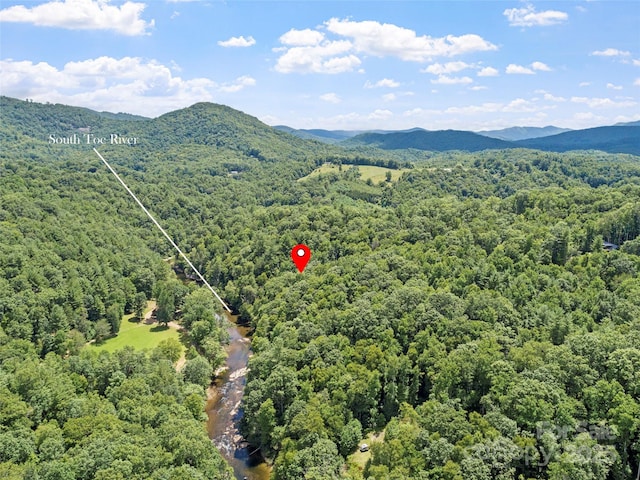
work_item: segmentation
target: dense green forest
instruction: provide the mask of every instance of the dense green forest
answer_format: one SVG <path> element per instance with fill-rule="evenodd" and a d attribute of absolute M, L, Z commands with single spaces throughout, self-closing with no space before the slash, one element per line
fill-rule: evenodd
<path fill-rule="evenodd" d="M 222 333 L 203 290 L 177 283 L 165 259 L 174 252 L 87 145 L 51 145 L 49 135 L 67 136 L 89 126 L 96 135 L 122 134 L 139 137 L 138 145 L 103 145 L 99 149 L 228 303 L 254 327 L 249 375 L 244 400 L 244 435 L 273 462 L 273 478 L 280 480 L 379 479 L 540 479 L 632 479 L 640 462 L 640 156 L 588 151 L 559 153 L 522 149 L 442 153 L 346 148 L 296 138 L 224 106 L 201 104 L 154 119 L 112 117 L 77 108 L 23 102 L 3 97 L 0 104 L 0 477 L 52 479 L 224 479 L 233 477 L 206 435 L 202 411 L 206 387 L 221 359 Z M 171 344 L 145 353 L 127 349 L 112 354 L 91 352 L 84 344 L 118 331 L 121 316 L 148 298 L 170 298 L 171 312 L 182 309 L 192 345 L 185 368 L 176 372 Z M 409 161 L 413 168 L 396 181 L 367 184 L 359 178 L 357 164 L 405 167 Z M 299 275 L 289 257 L 290 248 L 305 242 L 314 254 L 304 273 Z M 374 443 L 364 466 L 351 457 L 368 433 L 384 431 L 384 440 Z M 299 180 L 327 161 L 342 163 L 342 171 Z M 620 247 L 604 251 L 603 240 Z"/>

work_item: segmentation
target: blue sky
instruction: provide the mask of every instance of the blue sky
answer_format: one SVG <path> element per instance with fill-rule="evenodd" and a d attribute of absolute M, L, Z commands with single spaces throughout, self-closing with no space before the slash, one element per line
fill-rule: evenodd
<path fill-rule="evenodd" d="M 201 101 L 210 101 L 235 107 L 272 125 L 284 124 L 297 128 L 360 129 L 400 129 L 408 128 L 484 130 L 519 125 L 582 128 L 640 119 L 640 1 L 572 1 L 550 2 L 496 1 L 340 1 L 283 1 L 55 0 L 0 1 L 0 92 L 4 95 L 87 107 L 94 109 L 154 116 Z"/>

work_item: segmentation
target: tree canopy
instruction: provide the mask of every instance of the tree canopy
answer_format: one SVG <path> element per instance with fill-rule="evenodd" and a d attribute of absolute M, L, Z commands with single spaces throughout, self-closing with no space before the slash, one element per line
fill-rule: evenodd
<path fill-rule="evenodd" d="M 165 259 L 173 250 L 88 148 L 47 144 L 48 133 L 69 134 L 89 124 L 98 133 L 112 129 L 141 138 L 139 146 L 101 146 L 101 151 L 226 301 L 254 328 L 244 404 L 243 434 L 271 460 L 276 480 L 325 479 L 627 479 L 639 468 L 640 452 L 640 159 L 636 156 L 588 151 L 558 153 L 519 149 L 443 153 L 345 148 L 292 137 L 226 107 L 202 104 L 155 119 L 118 119 L 59 105 L 41 105 L 2 98 L 0 137 L 0 475 L 9 478 L 195 478 L 231 478 L 231 473 L 207 437 L 201 418 L 205 384 L 222 361 L 225 332 L 206 290 L 179 284 Z M 115 333 L 123 313 L 136 313 L 151 296 L 158 300 L 162 322 L 180 315 L 194 349 L 181 373 L 173 369 L 177 345 L 165 344 L 148 353 L 127 349 L 111 354 L 83 349 L 85 342 Z M 370 165 L 411 162 L 413 168 L 397 180 L 366 184 L 350 165 L 365 157 Z M 373 443 L 365 465 L 356 465 L 351 454 L 369 433 L 384 430 L 384 440 Z M 296 243 L 308 244 L 313 257 L 302 275 L 291 262 L 289 252 Z M 317 167 L 340 158 L 342 171 L 302 179 Z M 190 272 L 178 258 L 175 267 Z"/>

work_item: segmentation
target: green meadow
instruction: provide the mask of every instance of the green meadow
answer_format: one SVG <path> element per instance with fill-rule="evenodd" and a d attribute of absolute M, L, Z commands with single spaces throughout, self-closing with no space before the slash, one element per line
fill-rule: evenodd
<path fill-rule="evenodd" d="M 360 179 L 366 181 L 370 179 L 375 184 L 385 181 L 387 172 L 391 172 L 391 177 L 392 181 L 398 180 L 403 173 L 409 169 L 391 169 L 384 167 L 364 165 L 356 165 L 360 173 Z M 328 173 L 341 173 L 338 165 L 335 164 L 325 163 L 305 177 L 300 180 Z M 354 165 L 342 164 L 342 172 L 345 172 Z"/>
<path fill-rule="evenodd" d="M 165 339 L 172 338 L 179 340 L 179 333 L 177 329 L 157 324 L 159 323 L 147 324 L 142 321 L 137 321 L 132 313 L 124 316 L 117 336 L 109 338 L 98 344 L 92 343 L 90 348 L 101 351 L 113 352 L 127 346 L 131 346 L 139 350 L 152 349 Z M 145 316 L 155 308 L 155 302 L 149 301 L 145 312 Z"/>

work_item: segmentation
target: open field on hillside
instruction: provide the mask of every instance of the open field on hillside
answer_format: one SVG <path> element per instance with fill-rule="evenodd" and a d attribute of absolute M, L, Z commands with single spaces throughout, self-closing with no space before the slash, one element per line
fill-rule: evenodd
<path fill-rule="evenodd" d="M 356 165 L 360 173 L 360 178 L 366 182 L 369 178 L 375 184 L 385 181 L 387 172 L 391 172 L 392 181 L 396 181 L 406 171 L 410 171 L 407 169 L 402 169 L 396 170 L 383 167 L 364 165 Z M 327 173 L 341 173 L 338 165 L 334 164 L 326 163 L 312 172 L 307 176 L 300 179 L 301 180 Z M 342 164 L 342 172 L 345 172 L 354 165 Z"/>

